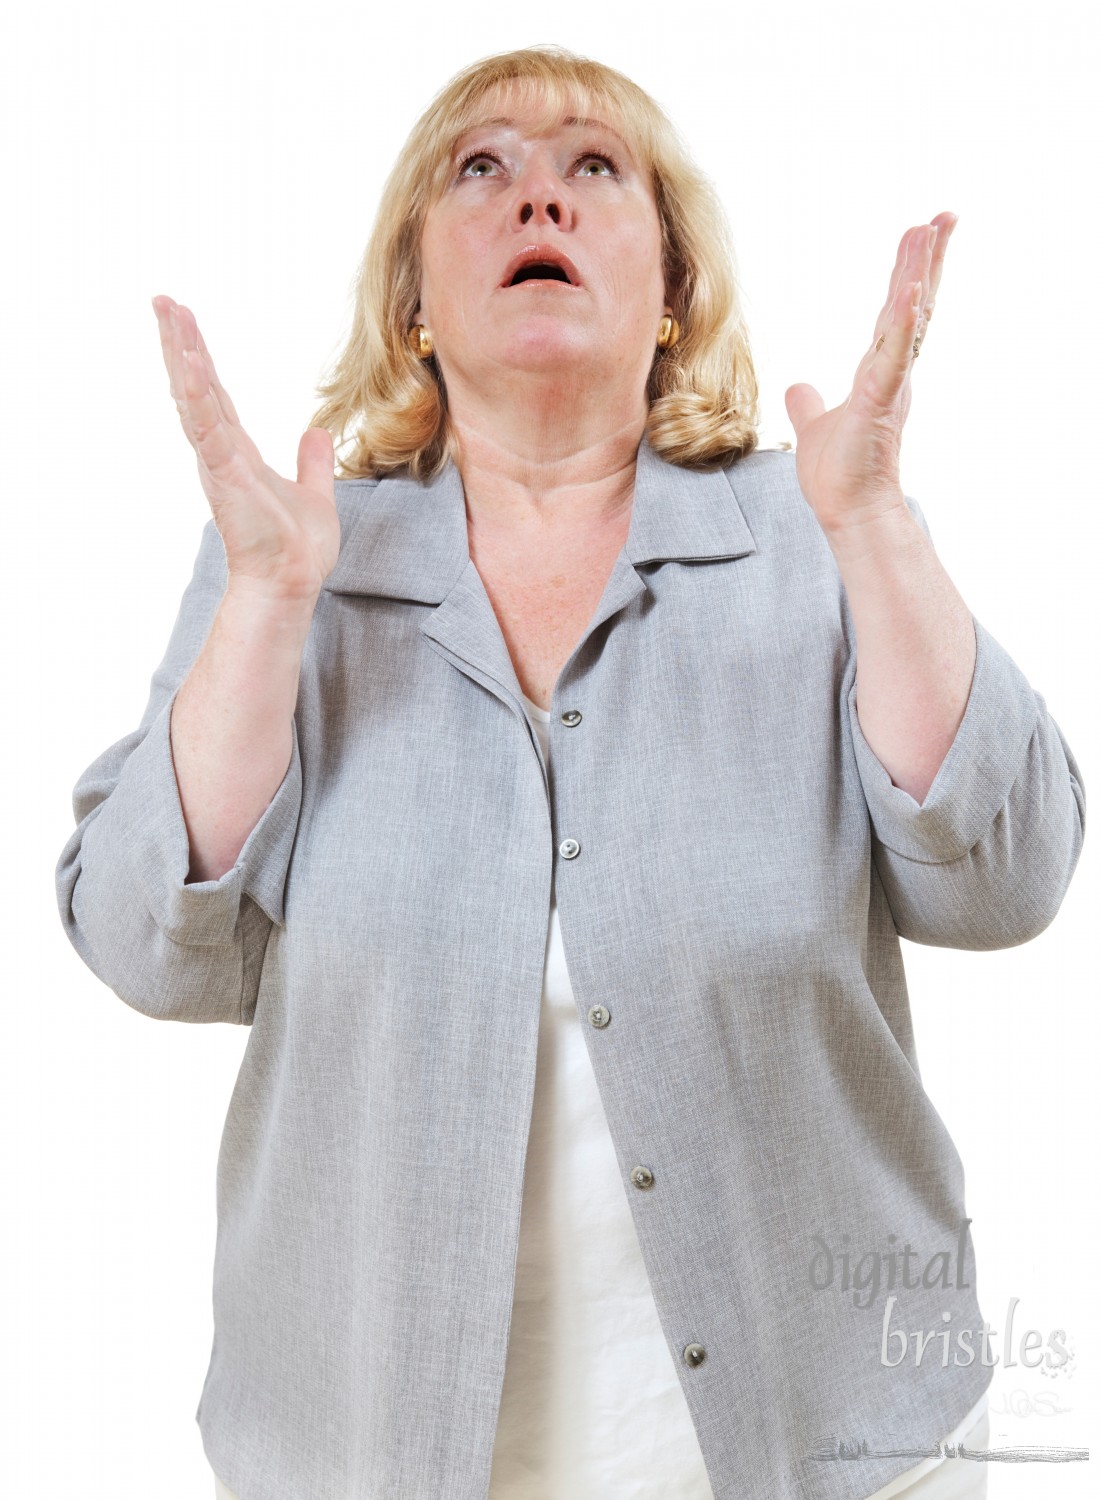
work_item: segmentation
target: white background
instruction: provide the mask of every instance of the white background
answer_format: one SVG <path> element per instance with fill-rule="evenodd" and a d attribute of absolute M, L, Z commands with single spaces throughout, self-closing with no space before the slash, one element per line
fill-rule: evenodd
<path fill-rule="evenodd" d="M 3 22 L 0 101 L 6 206 L 3 261 L 4 566 L 7 824 L 3 1078 L 3 1426 L 0 1490 L 22 1500 L 188 1500 L 214 1492 L 194 1415 L 210 1352 L 215 1163 L 226 1108 L 248 1031 L 225 1025 L 158 1024 L 130 1009 L 83 967 L 59 926 L 52 872 L 72 827 L 70 790 L 84 766 L 138 723 L 209 513 L 168 390 L 150 297 L 163 291 L 194 310 L 243 421 L 271 464 L 293 476 L 297 442 L 315 407 L 314 383 L 349 326 L 349 292 L 384 178 L 415 118 L 453 71 L 487 53 L 549 40 L 622 69 L 665 105 L 728 206 L 763 398 L 762 447 L 792 439 L 782 391 L 804 379 L 837 405 L 870 338 L 903 231 L 947 209 L 959 214 L 903 440 L 903 487 L 922 504 L 941 558 L 974 613 L 1019 663 L 1068 738 L 1090 793 L 1097 794 L 1098 398 L 1097 41 L 1088 3 L 815 3 L 628 5 L 373 7 L 326 0 L 296 9 L 202 2 L 186 6 L 56 5 Z M 1090 960 L 1098 909 L 1096 833 L 1054 924 L 1029 945 L 990 954 L 904 947 L 924 1081 L 964 1159 L 984 1314 L 1001 1330 L 1008 1298 L 1019 1297 L 1016 1330 L 1065 1328 L 1075 1362 L 1060 1378 L 998 1368 L 993 1407 L 1020 1391 L 1055 1391 L 1067 1413 L 993 1418 L 992 1444 L 1088 1445 L 1095 1402 L 1097 987 Z M 1087 1496 L 1096 1464 L 995 1466 L 991 1496 Z"/>

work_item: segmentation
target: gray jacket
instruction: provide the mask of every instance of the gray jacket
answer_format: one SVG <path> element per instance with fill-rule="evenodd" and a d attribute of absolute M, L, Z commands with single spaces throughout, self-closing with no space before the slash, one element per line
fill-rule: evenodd
<path fill-rule="evenodd" d="M 125 1003 L 156 1019 L 251 1026 L 218 1157 L 213 1351 L 196 1416 L 213 1469 L 250 1500 L 485 1500 L 506 1356 L 552 880 L 574 992 L 651 1285 L 717 1500 L 857 1500 L 911 1467 L 962 1418 L 988 1385 L 960 1158 L 919 1077 L 899 940 L 975 950 L 1024 944 L 1053 921 L 1083 847 L 1084 783 L 1065 739 L 1019 668 L 977 620 L 977 663 L 963 722 L 923 804 L 895 786 L 864 740 L 854 708 L 854 629 L 832 552 L 797 483 L 794 453 L 762 449 L 725 469 L 695 473 L 665 463 L 643 442 L 628 537 L 589 625 L 554 687 L 546 765 L 491 605 L 468 553 L 462 482 L 453 464 L 428 485 L 402 478 L 337 482 L 341 553 L 318 601 L 304 654 L 289 771 L 231 870 L 218 881 L 184 884 L 190 860 L 168 738 L 173 697 L 202 645 L 227 581 L 224 547 L 210 520 L 141 724 L 95 759 L 74 787 L 75 828 L 56 867 L 60 917 L 79 956 Z M 839 1463 L 838 1444 L 863 1441 L 896 1456 Z"/>

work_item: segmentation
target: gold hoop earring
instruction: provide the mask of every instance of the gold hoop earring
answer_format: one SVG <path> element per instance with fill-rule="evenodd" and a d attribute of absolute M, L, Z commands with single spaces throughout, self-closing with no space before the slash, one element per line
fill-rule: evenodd
<path fill-rule="evenodd" d="M 676 319 L 668 315 L 664 315 L 660 323 L 657 339 L 657 346 L 662 349 L 672 348 L 678 342 L 680 335 L 680 327 Z"/>
<path fill-rule="evenodd" d="M 410 330 L 407 336 L 410 346 L 415 354 L 422 359 L 430 358 L 433 353 L 433 345 L 431 337 L 426 327 L 421 324 L 416 324 Z"/>

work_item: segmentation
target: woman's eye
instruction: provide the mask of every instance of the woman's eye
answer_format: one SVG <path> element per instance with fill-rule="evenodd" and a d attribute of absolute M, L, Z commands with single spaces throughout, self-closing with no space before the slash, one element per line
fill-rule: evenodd
<path fill-rule="evenodd" d="M 463 172 L 473 176 L 483 176 L 488 175 L 488 169 L 496 165 L 495 159 L 485 155 L 479 155 L 467 159 L 462 168 Z"/>
<path fill-rule="evenodd" d="M 615 169 L 610 159 L 598 154 L 590 154 L 580 159 L 582 170 L 582 175 L 606 175 L 601 172 L 592 172 L 588 170 L 590 166 L 595 165 L 606 168 L 609 175 L 614 175 Z"/>

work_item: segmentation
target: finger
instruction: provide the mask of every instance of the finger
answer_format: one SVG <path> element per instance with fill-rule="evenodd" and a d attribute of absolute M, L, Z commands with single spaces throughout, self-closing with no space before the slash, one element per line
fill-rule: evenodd
<path fill-rule="evenodd" d="M 895 266 L 892 271 L 886 298 L 876 319 L 873 334 L 873 342 L 870 353 L 881 347 L 882 340 L 894 319 L 894 309 L 901 287 L 917 278 L 919 270 L 915 264 L 915 241 L 929 226 L 913 226 L 901 237 Z"/>
<path fill-rule="evenodd" d="M 178 328 L 178 317 L 176 303 L 170 298 L 161 296 L 153 298 L 153 305 L 158 317 L 158 325 L 162 354 L 169 380 L 170 392 L 186 434 L 190 441 L 190 433 L 187 426 L 187 402 L 184 390 L 184 372 Z"/>
<path fill-rule="evenodd" d="M 899 243 L 895 264 L 892 270 L 885 300 L 877 316 L 873 340 L 885 328 L 890 317 L 890 309 L 893 303 L 900 277 L 907 263 L 909 241 L 913 231 L 909 228 L 903 235 Z"/>
<path fill-rule="evenodd" d="M 919 284 L 916 294 L 918 309 L 918 319 L 914 337 L 919 340 L 924 336 L 929 289 L 931 282 L 931 266 L 936 240 L 939 236 L 936 227 L 929 225 L 922 225 L 920 234 L 915 237 L 913 248 L 914 255 L 911 267 L 911 275 L 917 278 Z"/>
<path fill-rule="evenodd" d="M 907 279 L 907 272 L 912 260 L 915 235 L 919 233 L 923 226 L 911 226 L 903 235 L 900 241 L 895 264 L 890 278 L 887 295 L 880 315 L 888 322 L 899 286 L 903 279 Z"/>
<path fill-rule="evenodd" d="M 913 257 L 910 268 L 911 275 L 916 274 L 922 281 L 922 301 L 917 338 L 923 339 L 934 310 L 937 290 L 940 282 L 948 241 L 958 217 L 949 213 L 941 213 L 929 225 L 921 226 L 922 233 L 913 239 Z"/>
<path fill-rule="evenodd" d="M 233 403 L 227 392 L 220 381 L 208 348 L 196 323 L 196 333 L 197 347 L 201 352 L 206 363 L 213 390 L 216 394 L 226 419 L 236 425 L 240 425 L 240 421 Z"/>
<path fill-rule="evenodd" d="M 945 216 L 939 216 L 938 220 L 922 227 L 922 235 L 915 237 L 913 270 L 920 279 L 920 288 L 918 294 L 918 317 L 912 355 L 917 356 L 928 329 L 935 305 L 934 279 L 938 283 L 948 237 L 941 222 Z M 940 254 L 938 259 L 937 250 L 940 241 Z"/>
<path fill-rule="evenodd" d="M 908 261 L 910 243 L 915 230 L 913 226 L 904 232 L 900 240 L 896 254 L 896 260 L 890 278 L 887 296 L 884 305 L 883 311 L 887 310 L 892 303 L 898 283 Z"/>
<path fill-rule="evenodd" d="M 877 343 L 877 355 L 869 374 L 872 390 L 877 401 L 885 407 L 893 403 L 910 375 L 922 316 L 921 308 L 924 292 L 923 282 L 915 280 L 903 283 L 894 301 L 891 322 Z"/>
<path fill-rule="evenodd" d="M 226 478 L 231 469 L 248 463 L 249 455 L 241 451 L 244 445 L 234 436 L 240 428 L 230 428 L 224 420 L 222 411 L 211 385 L 205 361 L 196 344 L 196 326 L 193 314 L 184 305 L 172 303 L 169 308 L 166 331 L 162 335 L 173 395 L 184 431 L 195 450 L 201 467 L 219 478 Z"/>
<path fill-rule="evenodd" d="M 912 227 L 903 237 L 900 247 L 901 263 L 897 264 L 892 275 L 888 298 L 876 322 L 872 354 L 876 353 L 883 347 L 889 330 L 895 321 L 898 298 L 915 279 L 922 283 L 922 305 L 915 336 L 919 341 L 923 338 L 932 313 L 948 238 L 955 223 L 955 215 L 941 214 L 932 223 Z"/>
<path fill-rule="evenodd" d="M 185 351 L 191 344 L 191 336 L 188 330 L 188 318 L 195 322 L 188 311 L 168 297 L 153 298 L 153 304 L 158 313 L 162 351 L 169 378 L 170 391 L 185 435 L 193 446 L 197 445 L 192 398 L 193 380 L 189 385 L 188 376 L 189 362 Z"/>
<path fill-rule="evenodd" d="M 938 231 L 930 259 L 928 286 L 925 303 L 925 321 L 928 322 L 932 315 L 941 278 L 944 261 L 949 241 L 958 221 L 958 216 L 945 212 L 937 216 L 932 222 Z"/>
<path fill-rule="evenodd" d="M 183 370 L 183 390 L 187 406 L 187 430 L 201 465 L 214 477 L 221 479 L 241 468 L 244 456 L 234 430 L 228 427 L 210 383 L 208 370 L 200 351 L 189 340 L 194 336 L 185 334 L 182 338 L 181 359 Z"/>
<path fill-rule="evenodd" d="M 181 324 L 194 339 L 194 343 L 188 346 L 196 350 L 205 369 L 210 388 L 211 399 L 218 408 L 227 431 L 231 434 L 245 460 L 255 469 L 263 469 L 264 463 L 258 449 L 242 426 L 233 402 L 218 378 L 207 346 L 191 310 L 181 306 Z"/>

